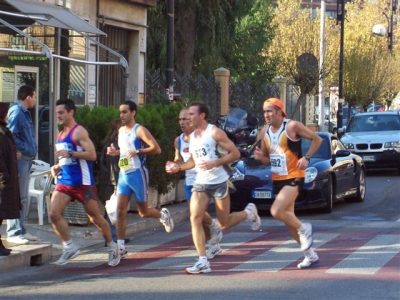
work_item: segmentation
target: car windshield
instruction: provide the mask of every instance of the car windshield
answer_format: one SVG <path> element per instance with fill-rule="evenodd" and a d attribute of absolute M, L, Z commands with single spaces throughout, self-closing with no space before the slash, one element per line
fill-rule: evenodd
<path fill-rule="evenodd" d="M 357 132 L 380 131 L 391 131 L 400 130 L 400 117 L 397 115 L 378 114 L 374 115 L 369 114 L 365 115 L 361 114 L 353 117 L 350 123 L 346 129 L 346 132 Z"/>
<path fill-rule="evenodd" d="M 329 149 L 330 147 L 330 143 L 326 137 L 322 136 L 321 135 L 322 141 L 322 143 L 317 151 L 313 156 L 313 158 L 329 158 L 331 153 Z M 302 153 L 304 154 L 309 150 L 311 143 L 311 141 L 307 139 L 303 138 L 302 141 Z"/>

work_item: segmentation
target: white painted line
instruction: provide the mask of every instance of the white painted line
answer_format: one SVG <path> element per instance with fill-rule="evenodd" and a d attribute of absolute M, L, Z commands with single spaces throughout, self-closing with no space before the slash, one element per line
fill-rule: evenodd
<path fill-rule="evenodd" d="M 400 252 L 400 235 L 377 235 L 367 243 L 356 251 L 330 269 L 326 271 L 326 273 L 333 274 L 356 274 L 373 275 L 397 254 Z"/>
<path fill-rule="evenodd" d="M 291 239 L 278 246 L 275 247 L 257 256 L 252 259 L 245 262 L 230 270 L 233 271 L 247 271 L 270 272 L 276 272 L 286 267 L 295 261 L 303 257 L 303 253 L 300 251 L 299 246 L 295 240 Z M 314 234 L 314 243 L 313 247 L 317 248 L 335 238 L 340 234 Z"/>

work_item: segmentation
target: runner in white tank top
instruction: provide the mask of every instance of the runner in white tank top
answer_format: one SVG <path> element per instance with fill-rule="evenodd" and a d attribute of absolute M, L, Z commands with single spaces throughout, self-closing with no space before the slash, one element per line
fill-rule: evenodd
<path fill-rule="evenodd" d="M 174 162 L 181 163 L 188 161 L 191 157 L 189 150 L 189 136 L 194 131 L 194 127 L 190 126 L 190 122 L 188 116 L 188 108 L 183 108 L 179 114 L 179 123 L 183 133 L 177 137 L 174 142 L 175 152 Z M 221 241 L 223 234 L 217 220 L 212 218 L 208 212 L 205 212 L 203 222 L 203 226 L 208 244 L 207 253 L 207 258 L 211 259 L 222 252 L 219 243 Z M 188 201 L 189 207 L 193 187 L 197 173 L 195 168 L 193 168 L 185 171 L 185 176 L 184 189 L 186 198 Z"/>
<path fill-rule="evenodd" d="M 192 234 L 193 239 L 199 258 L 196 264 L 192 267 L 185 268 L 185 272 L 191 274 L 198 274 L 212 272 L 206 255 L 205 240 L 205 233 L 202 225 L 204 220 L 205 213 L 210 202 L 212 196 L 215 200 L 215 208 L 219 223 L 223 229 L 227 229 L 236 225 L 247 219 L 250 223 L 253 230 L 258 230 L 261 222 L 254 204 L 250 203 L 243 211 L 230 213 L 230 202 L 229 189 L 234 186 L 229 182 L 229 164 L 240 158 L 240 152 L 228 137 L 224 131 L 215 126 L 207 124 L 207 119 L 210 113 L 208 106 L 202 102 L 192 102 L 189 107 L 189 117 L 191 125 L 196 129 L 190 136 L 189 146 L 191 157 L 188 161 L 182 164 L 176 163 L 168 163 L 166 166 L 166 172 L 173 174 L 180 170 L 184 171 L 196 167 L 197 173 L 195 183 L 192 190 L 193 194 L 190 203 Z"/>

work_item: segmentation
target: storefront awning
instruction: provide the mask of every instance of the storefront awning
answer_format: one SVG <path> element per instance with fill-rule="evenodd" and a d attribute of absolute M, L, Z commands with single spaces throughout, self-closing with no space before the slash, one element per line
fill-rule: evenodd
<path fill-rule="evenodd" d="M 106 35 L 104 32 L 93 26 L 88 22 L 61 6 L 51 5 L 48 4 L 23 0 L 0 0 L 0 10 L 6 10 L 4 11 L 19 13 L 27 17 L 27 18 L 14 18 L 12 23 L 18 20 L 19 24 L 28 23 L 27 20 L 33 20 L 43 25 L 56 27 L 70 30 L 74 30 L 80 33 L 83 33 L 95 35 Z M 10 9 L 10 5 L 13 9 Z"/>

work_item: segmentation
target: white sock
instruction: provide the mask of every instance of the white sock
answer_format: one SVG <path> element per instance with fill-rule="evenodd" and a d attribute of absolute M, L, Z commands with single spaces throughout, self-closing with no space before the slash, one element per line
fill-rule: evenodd
<path fill-rule="evenodd" d="M 109 250 L 113 250 L 115 248 L 116 244 L 114 241 L 109 242 L 111 243 L 107 243 L 107 245 L 109 249 Z"/>
<path fill-rule="evenodd" d="M 299 229 L 298 227 L 298 231 L 302 232 L 303 231 L 306 229 L 303 223 L 302 223 L 300 227 Z"/>
<path fill-rule="evenodd" d="M 203 262 L 207 262 L 207 257 L 205 256 L 199 256 L 199 261 Z"/>
<path fill-rule="evenodd" d="M 314 256 L 315 256 L 316 252 L 315 254 L 314 248 L 310 247 L 312 248 L 307 249 L 309 250 L 304 251 L 304 255 L 309 257 Z"/>
<path fill-rule="evenodd" d="M 167 215 L 163 212 L 161 210 L 161 215 L 160 220 L 165 221 L 167 220 Z"/>
<path fill-rule="evenodd" d="M 124 249 L 125 247 L 125 240 L 122 240 L 118 239 L 117 242 L 119 249 Z"/>
<path fill-rule="evenodd" d="M 74 245 L 74 243 L 72 239 L 69 240 L 65 242 L 63 242 L 64 249 L 65 248 L 72 248 Z"/>

